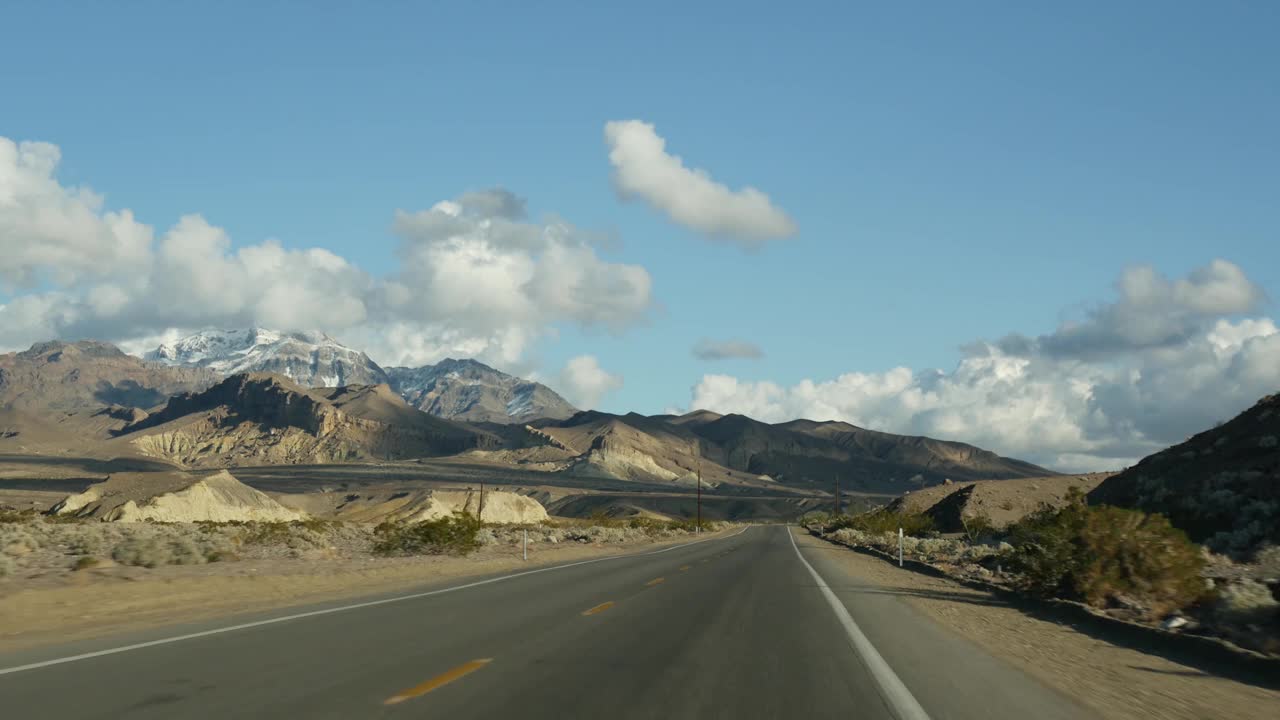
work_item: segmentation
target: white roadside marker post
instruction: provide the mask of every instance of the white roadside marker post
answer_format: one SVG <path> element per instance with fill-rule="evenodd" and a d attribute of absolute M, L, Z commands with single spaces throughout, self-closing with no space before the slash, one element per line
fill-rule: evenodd
<path fill-rule="evenodd" d="M 903 565 L 903 530 L 900 526 L 899 531 L 899 566 L 902 567 Z"/>
<path fill-rule="evenodd" d="M 528 533 L 526 527 L 523 532 L 523 558 L 526 562 L 528 558 L 527 549 Z"/>

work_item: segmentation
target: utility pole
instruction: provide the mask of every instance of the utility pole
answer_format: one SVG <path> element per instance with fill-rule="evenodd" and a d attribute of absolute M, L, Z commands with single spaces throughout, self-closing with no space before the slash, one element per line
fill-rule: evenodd
<path fill-rule="evenodd" d="M 696 476 L 697 486 L 696 517 L 695 533 L 700 532 L 701 524 L 701 473 L 700 452 L 697 451 L 695 441 L 691 441 L 691 450 L 695 457 Z"/>
<path fill-rule="evenodd" d="M 482 518 L 484 503 L 484 484 L 482 480 L 480 483 L 480 490 L 478 508 L 477 520 L 482 522 Z"/>
<path fill-rule="evenodd" d="M 700 457 L 699 455 L 697 466 L 697 522 L 695 532 L 700 532 L 701 526 L 701 472 Z"/>

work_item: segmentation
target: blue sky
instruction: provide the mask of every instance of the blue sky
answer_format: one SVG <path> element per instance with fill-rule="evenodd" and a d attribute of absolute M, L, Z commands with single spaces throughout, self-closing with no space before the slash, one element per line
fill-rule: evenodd
<path fill-rule="evenodd" d="M 1274 38 L 1280 7 L 1270 3 L 921 3 L 661 3 L 608 7 L 603 3 L 224 3 L 137 3 L 28 3 L 6 9 L 6 42 L 0 46 L 0 137 L 51 142 L 62 150 L 56 178 L 66 188 L 85 184 L 160 233 L 191 212 L 226 230 L 236 248 L 276 238 L 287 248 L 325 248 L 377 277 L 397 269 L 394 211 L 420 211 L 467 191 L 501 186 L 527 199 L 530 218 L 550 213 L 617 238 L 604 260 L 641 266 L 651 275 L 653 309 L 618 333 L 557 320 L 558 337 L 533 342 L 515 365 L 550 379 L 572 357 L 589 354 L 625 384 L 599 401 L 603 410 L 652 412 L 691 404 L 691 390 L 708 373 L 790 389 L 805 378 L 820 383 L 850 372 L 883 373 L 897 367 L 953 373 L 970 343 L 1018 333 L 1038 337 L 1117 299 L 1113 287 L 1126 268 L 1147 265 L 1174 282 L 1219 257 L 1237 266 L 1267 298 L 1280 295 L 1280 141 L 1280 52 Z M 602 131 L 607 121 L 630 119 L 652 123 L 670 151 L 732 189 L 755 186 L 795 222 L 799 232 L 753 251 L 708 239 L 641 202 L 618 199 Z M 748 340 L 764 350 L 760 359 L 700 361 L 689 350 L 700 338 Z M 1274 308 L 1269 298 L 1221 315 L 1266 317 Z M 888 415 L 878 423 L 901 431 L 934 427 Z M 849 410 L 847 419 L 872 423 L 876 413 Z"/>

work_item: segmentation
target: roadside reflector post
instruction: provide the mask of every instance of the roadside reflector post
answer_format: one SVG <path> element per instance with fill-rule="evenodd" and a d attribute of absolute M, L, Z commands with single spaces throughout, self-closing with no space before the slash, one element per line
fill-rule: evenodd
<path fill-rule="evenodd" d="M 904 537 L 903 530 L 900 526 L 899 531 L 899 566 L 902 567 L 903 565 L 903 543 Z"/>
<path fill-rule="evenodd" d="M 523 558 L 526 562 L 528 558 L 527 552 L 528 532 L 526 527 L 523 532 Z"/>

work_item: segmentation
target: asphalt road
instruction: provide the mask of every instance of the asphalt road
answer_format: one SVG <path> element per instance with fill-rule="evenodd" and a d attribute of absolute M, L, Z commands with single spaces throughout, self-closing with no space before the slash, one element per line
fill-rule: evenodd
<path fill-rule="evenodd" d="M 740 534 L 649 553 L 555 567 L 411 597 L 388 597 L 359 607 L 323 606 L 306 616 L 276 621 L 286 613 L 262 616 L 263 624 L 227 629 L 227 624 L 187 628 L 206 634 L 172 642 L 175 630 L 0 657 L 0 715 L 7 719 L 132 718 L 502 718 L 935 718 L 1078 718 L 1091 716 L 1063 697 L 921 616 L 892 592 L 847 576 L 829 557 L 842 549 L 792 539 L 789 528 L 757 525 Z M 110 651 L 140 641 L 156 643 L 119 652 Z"/>

